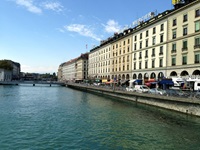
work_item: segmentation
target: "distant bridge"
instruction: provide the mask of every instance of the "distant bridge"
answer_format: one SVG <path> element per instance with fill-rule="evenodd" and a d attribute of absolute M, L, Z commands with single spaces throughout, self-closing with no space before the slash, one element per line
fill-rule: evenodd
<path fill-rule="evenodd" d="M 63 86 L 67 85 L 63 82 L 53 81 L 0 81 L 0 85 L 19 85 L 28 84 L 32 84 L 34 86 L 39 84 L 43 84 L 51 86 L 54 85 Z"/>

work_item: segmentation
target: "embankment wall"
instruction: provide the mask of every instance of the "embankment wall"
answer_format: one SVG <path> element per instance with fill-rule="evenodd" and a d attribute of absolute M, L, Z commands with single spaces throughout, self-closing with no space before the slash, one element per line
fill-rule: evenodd
<path fill-rule="evenodd" d="M 90 86 L 88 86 L 80 84 L 67 84 L 68 87 L 71 88 L 77 89 L 82 91 L 91 92 L 97 94 L 114 97 L 114 98 L 118 98 L 130 101 L 133 101 L 137 103 L 141 103 L 150 105 L 167 109 L 180 112 L 183 113 L 193 115 L 200 117 L 200 101 L 198 100 L 191 99 L 185 98 L 176 97 L 166 96 L 156 95 L 144 93 L 140 93 L 123 91 L 118 90 L 108 89 Z"/>

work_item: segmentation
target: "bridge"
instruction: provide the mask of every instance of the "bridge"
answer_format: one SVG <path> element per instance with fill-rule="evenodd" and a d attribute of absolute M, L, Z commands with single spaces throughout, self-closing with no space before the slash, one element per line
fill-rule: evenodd
<path fill-rule="evenodd" d="M 30 84 L 34 86 L 39 84 L 40 86 L 40 84 L 52 86 L 53 85 L 61 86 L 65 86 L 66 84 L 64 82 L 52 81 L 0 81 L 0 85 L 17 85 Z"/>

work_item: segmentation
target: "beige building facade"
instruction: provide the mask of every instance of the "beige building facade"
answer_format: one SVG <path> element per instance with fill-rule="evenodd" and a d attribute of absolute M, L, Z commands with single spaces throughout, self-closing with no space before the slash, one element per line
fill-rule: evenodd
<path fill-rule="evenodd" d="M 167 21 L 167 16 L 169 13 L 169 11 L 166 11 L 161 14 L 160 14 L 141 24 L 135 28 L 133 30 L 133 56 L 132 79 L 141 79 L 145 80 L 152 79 L 157 79 L 162 78 L 167 75 L 166 74 L 167 62 L 166 64 L 167 48 L 167 30 L 168 26 Z"/>
<path fill-rule="evenodd" d="M 167 70 L 167 76 L 182 76 L 180 77 L 189 76 L 193 76 L 200 75 L 200 2 L 199 0 L 190 3 L 172 12 L 168 19 L 168 27 L 169 25 L 168 32 L 168 43 Z"/>
<path fill-rule="evenodd" d="M 122 32 L 123 33 L 115 34 L 113 38 L 114 39 L 111 43 L 111 69 L 110 67 L 111 73 L 111 78 L 115 80 L 121 80 L 121 82 L 125 81 L 130 79 L 132 71 L 132 37 L 132 29 L 127 29 Z"/>
<path fill-rule="evenodd" d="M 75 80 L 83 80 L 88 78 L 88 53 L 84 54 L 80 54 L 82 55 L 76 59 L 75 67 L 76 71 L 75 76 Z"/>
<path fill-rule="evenodd" d="M 111 43 L 110 45 L 109 40 L 105 40 L 107 41 L 102 41 L 100 46 L 96 47 L 90 51 L 89 56 L 89 68 L 88 75 L 90 79 L 94 79 L 96 78 L 108 80 L 111 78 L 111 72 L 110 68 L 111 64 Z"/>
<path fill-rule="evenodd" d="M 185 76 L 200 75 L 200 0 L 188 0 L 183 3 L 176 4 L 174 9 L 166 11 L 162 13 L 153 15 L 149 19 L 142 21 L 134 27 L 126 29 L 120 33 L 116 33 L 111 37 L 106 40 L 101 41 L 100 45 L 89 51 L 88 58 L 88 73 L 87 77 L 90 79 L 94 79 L 98 78 L 103 79 L 114 79 L 122 82 L 128 80 L 137 79 L 141 79 L 144 81 L 151 79 L 161 79 L 165 77 L 176 76 Z M 83 69 L 77 65 L 82 63 L 77 60 L 77 64 L 73 64 L 70 69 L 62 69 L 62 76 L 66 78 L 70 76 L 70 79 L 83 77 Z M 74 75 L 68 75 L 74 73 Z M 74 66 L 75 70 L 72 69 Z"/>

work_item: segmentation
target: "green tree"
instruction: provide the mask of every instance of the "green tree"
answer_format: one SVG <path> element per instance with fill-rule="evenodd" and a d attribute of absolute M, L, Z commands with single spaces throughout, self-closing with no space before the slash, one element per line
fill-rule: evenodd
<path fill-rule="evenodd" d="M 12 70 L 13 68 L 12 63 L 10 61 L 6 60 L 0 60 L 0 68 L 3 69 L 8 70 Z"/>

